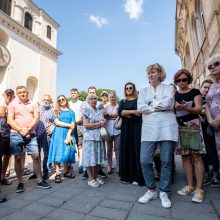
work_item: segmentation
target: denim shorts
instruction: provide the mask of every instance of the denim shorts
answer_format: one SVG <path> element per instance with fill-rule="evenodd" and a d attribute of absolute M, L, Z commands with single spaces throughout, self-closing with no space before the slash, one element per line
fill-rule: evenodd
<path fill-rule="evenodd" d="M 36 134 L 31 134 L 31 137 L 29 138 L 24 137 L 17 132 L 11 132 L 10 137 L 10 150 L 12 155 L 17 155 L 21 153 L 26 149 L 26 152 L 31 155 L 32 154 L 38 154 L 39 152 L 38 145 L 37 141 Z"/>

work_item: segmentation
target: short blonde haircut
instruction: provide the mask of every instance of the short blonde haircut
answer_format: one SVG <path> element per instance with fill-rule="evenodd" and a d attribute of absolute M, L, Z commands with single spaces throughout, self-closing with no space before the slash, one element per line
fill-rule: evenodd
<path fill-rule="evenodd" d="M 152 64 L 147 67 L 146 72 L 149 74 L 153 69 L 158 71 L 160 75 L 160 82 L 163 82 L 166 78 L 166 73 L 163 67 L 163 66 L 158 63 L 154 63 L 156 64 Z"/>

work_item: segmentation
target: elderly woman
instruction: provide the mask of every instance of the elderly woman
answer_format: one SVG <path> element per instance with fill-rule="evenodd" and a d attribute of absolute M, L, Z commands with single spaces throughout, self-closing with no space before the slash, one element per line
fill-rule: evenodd
<path fill-rule="evenodd" d="M 141 133 L 141 122 L 142 124 L 141 113 L 137 109 L 137 93 L 135 85 L 131 82 L 127 82 L 124 87 L 125 99 L 120 101 L 118 112 L 119 116 L 122 118 L 121 135 L 120 144 L 119 175 L 123 183 L 131 183 L 134 185 L 140 185 L 140 186 L 144 185 L 144 180 L 141 168 L 140 159 L 140 155 Z"/>
<path fill-rule="evenodd" d="M 208 68 L 210 72 L 211 76 L 214 80 L 214 83 L 212 84 L 206 97 L 207 102 L 206 109 L 206 113 L 207 119 L 210 125 L 214 128 L 217 151 L 219 159 L 220 159 L 220 53 L 218 53 L 211 57 L 209 61 L 208 62 Z M 213 180 L 212 185 L 214 187 L 220 187 L 220 181 L 219 172 L 218 174 L 216 173 Z"/>
<path fill-rule="evenodd" d="M 97 102 L 97 96 L 94 94 L 89 94 L 87 97 L 87 101 L 90 107 L 86 107 L 83 113 L 83 124 L 84 128 L 83 137 L 82 162 L 82 165 L 85 167 L 89 177 L 88 184 L 89 186 L 93 187 L 97 187 L 105 183 L 104 182 L 104 181 L 97 176 L 98 166 L 99 165 L 101 165 L 104 161 L 104 145 L 100 132 L 101 127 L 105 127 L 106 125 L 102 110 L 100 110 L 96 108 Z"/>
<path fill-rule="evenodd" d="M 107 129 L 110 136 L 110 140 L 107 141 L 107 161 L 108 163 L 107 174 L 111 174 L 112 172 L 112 161 L 113 149 L 114 149 L 116 161 L 116 167 L 117 173 L 119 170 L 119 160 L 120 140 L 120 130 L 116 130 L 114 127 L 114 123 L 116 118 L 118 117 L 118 112 L 117 114 L 118 109 L 118 105 L 116 102 L 116 97 L 115 93 L 111 93 L 108 95 L 109 101 L 109 103 L 105 105 L 105 116 L 107 120 Z"/>
<path fill-rule="evenodd" d="M 202 97 L 200 91 L 189 86 L 193 80 L 191 73 L 187 70 L 181 68 L 174 76 L 174 83 L 178 86 L 179 90 L 175 94 L 175 104 L 177 120 L 179 125 L 180 145 L 180 150 L 176 153 L 182 155 L 182 160 L 183 166 L 187 181 L 187 185 L 181 189 L 176 192 L 182 196 L 193 194 L 192 201 L 197 203 L 201 203 L 205 198 L 205 194 L 202 189 L 204 172 L 204 166 L 202 158 L 202 155 L 206 153 L 202 134 L 201 129 L 199 115 L 202 109 Z M 196 188 L 194 188 L 193 179 L 193 166 L 195 171 L 196 181 Z"/>
<path fill-rule="evenodd" d="M 68 102 L 65 96 L 61 95 L 57 97 L 57 102 L 55 108 L 53 119 L 54 119 L 55 127 L 53 131 L 52 137 L 51 139 L 49 151 L 48 164 L 54 162 L 56 168 L 55 183 L 61 183 L 60 167 L 60 163 L 64 163 L 64 177 L 70 178 L 74 178 L 75 177 L 72 171 L 68 171 L 68 163 L 74 163 L 75 161 L 75 140 L 73 136 L 72 132 L 75 126 L 75 115 L 73 111 L 69 108 Z"/>
<path fill-rule="evenodd" d="M 218 181 L 219 166 L 219 162 L 215 142 L 214 128 L 210 125 L 209 124 L 206 118 L 205 112 L 206 106 L 206 95 L 207 95 L 210 88 L 213 83 L 211 80 L 207 79 L 202 82 L 200 89 L 201 95 L 202 93 L 202 112 L 200 115 L 201 120 L 202 132 L 206 149 L 206 154 L 203 155 L 204 166 L 205 168 L 205 173 L 203 181 L 203 186 L 210 184 L 215 188 Z M 210 179 L 209 166 L 210 164 L 213 165 L 213 170 L 214 177 L 212 180 Z"/>
<path fill-rule="evenodd" d="M 173 110 L 174 108 L 174 87 L 171 85 L 167 85 L 160 83 L 165 80 L 166 76 L 164 69 L 159 63 L 148 66 L 146 70 L 148 75 L 150 86 L 140 90 L 138 101 L 138 109 L 142 114 L 143 124 L 142 122 L 141 151 L 140 158 L 144 177 L 148 190 L 138 201 L 141 203 L 146 203 L 153 199 L 157 199 L 157 194 L 153 166 L 154 152 L 159 144 L 160 149 L 161 169 L 160 180 L 160 197 L 163 207 L 167 208 L 171 208 L 171 202 L 168 197 L 168 193 L 171 189 L 171 175 L 172 171 L 173 155 L 176 143 L 178 140 L 178 128 L 175 115 Z"/>

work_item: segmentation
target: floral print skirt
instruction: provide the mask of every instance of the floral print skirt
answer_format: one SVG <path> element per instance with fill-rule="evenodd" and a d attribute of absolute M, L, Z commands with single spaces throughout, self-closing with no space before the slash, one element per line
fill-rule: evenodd
<path fill-rule="evenodd" d="M 197 154 L 204 154 L 206 153 L 204 141 L 201 128 L 200 120 L 199 119 L 195 119 L 187 122 L 184 122 L 184 126 L 180 126 L 179 129 L 179 143 L 176 149 L 176 154 L 184 156 L 184 155 Z M 189 146 L 187 146 L 187 143 L 189 143 Z"/>
<path fill-rule="evenodd" d="M 88 167 L 95 166 L 98 164 L 102 164 L 104 161 L 104 145 L 103 141 L 95 141 L 85 140 L 83 141 L 82 154 L 82 164 L 84 167 Z"/>

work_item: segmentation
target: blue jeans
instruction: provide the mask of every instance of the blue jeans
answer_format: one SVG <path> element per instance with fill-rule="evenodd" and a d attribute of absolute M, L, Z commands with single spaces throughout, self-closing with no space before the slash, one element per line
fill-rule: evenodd
<path fill-rule="evenodd" d="M 156 149 L 159 143 L 160 149 L 161 171 L 160 180 L 160 190 L 164 192 L 170 192 L 171 188 L 171 177 L 172 169 L 173 155 L 176 143 L 177 142 L 171 141 L 160 141 L 156 142 L 146 141 L 142 141 L 141 144 L 140 160 L 142 168 L 142 170 L 145 181 L 146 184 L 149 189 L 156 189 L 156 185 L 155 181 L 153 165 L 154 154 Z"/>
<path fill-rule="evenodd" d="M 37 138 L 39 150 L 39 153 L 41 153 L 41 149 L 43 149 L 44 156 L 43 161 L 43 172 L 44 174 L 48 174 L 48 169 L 47 164 L 49 151 L 50 139 L 50 135 L 49 137 L 45 131 L 44 133 Z"/>

